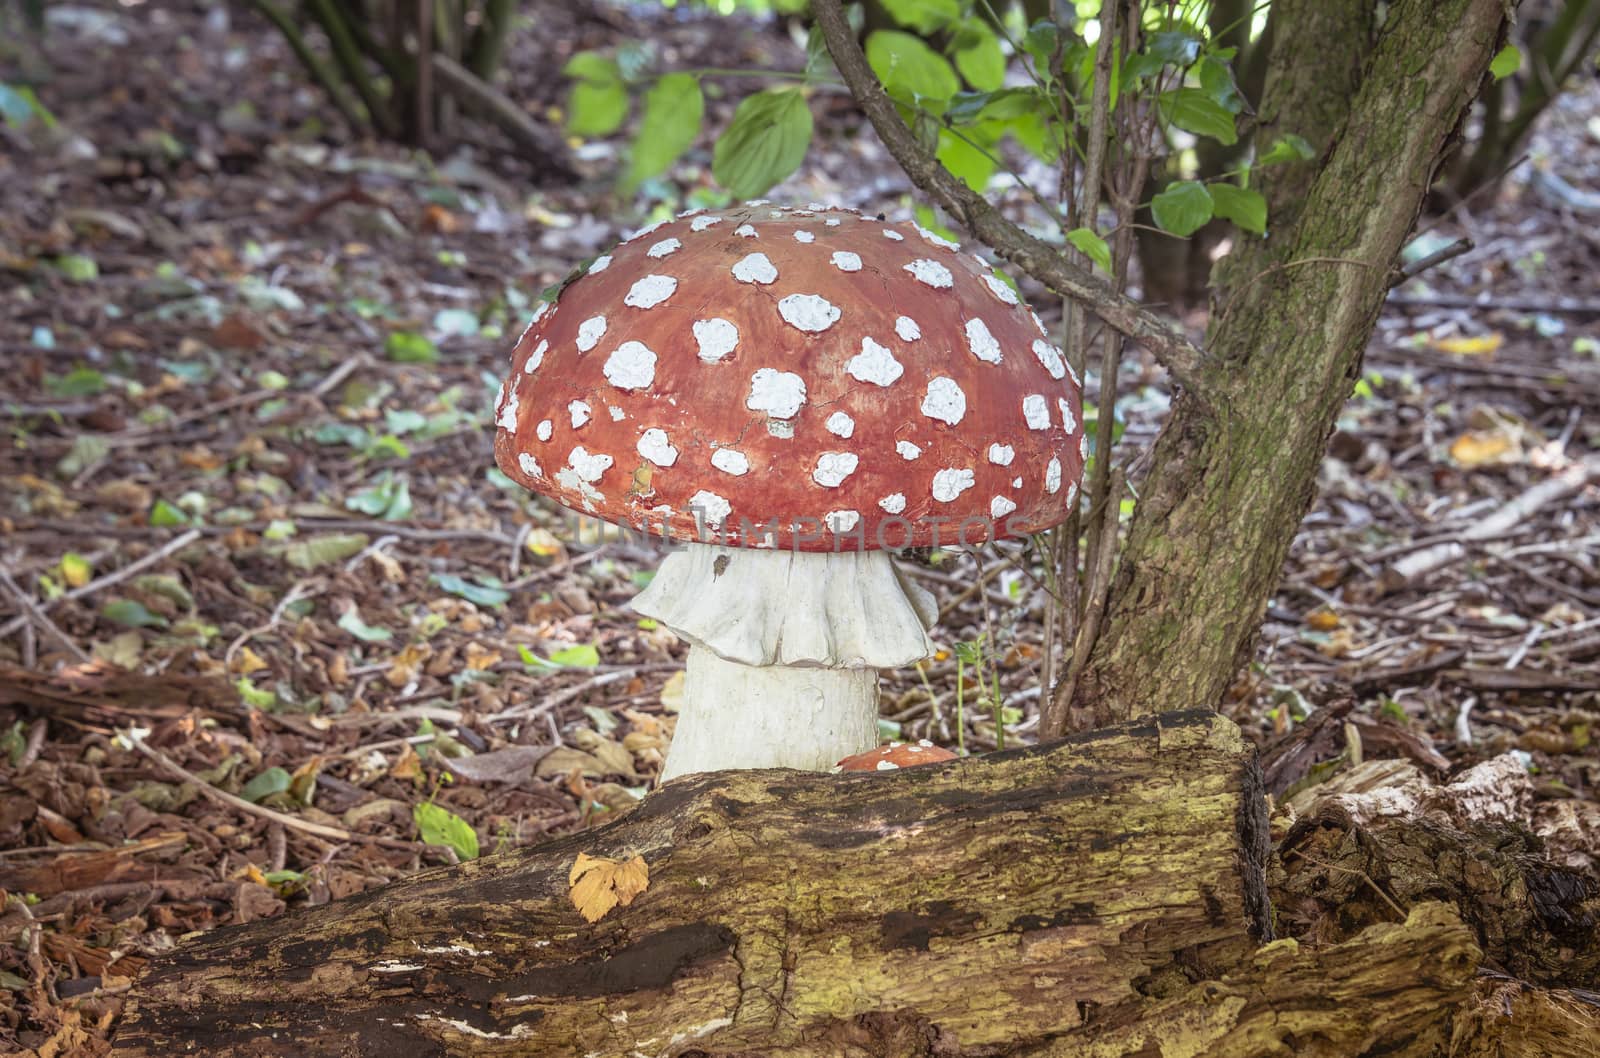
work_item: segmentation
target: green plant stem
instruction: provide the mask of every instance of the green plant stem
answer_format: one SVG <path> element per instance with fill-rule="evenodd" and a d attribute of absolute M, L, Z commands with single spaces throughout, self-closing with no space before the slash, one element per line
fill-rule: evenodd
<path fill-rule="evenodd" d="M 475 76 L 487 82 L 492 80 L 499 67 L 515 14 L 516 0 L 486 0 L 482 22 L 474 33 L 464 59 L 464 64 Z"/>
<path fill-rule="evenodd" d="M 252 6 L 276 28 L 313 79 L 325 93 L 347 123 L 358 132 L 368 126 L 362 118 L 355 102 L 349 98 L 336 73 L 310 48 L 303 35 L 288 14 L 270 0 L 250 0 Z"/>
<path fill-rule="evenodd" d="M 349 25 L 332 0 L 306 0 L 306 7 L 327 35 L 336 60 L 346 80 L 352 84 L 368 112 L 373 124 L 384 136 L 393 138 L 397 131 L 392 113 L 388 109 L 386 101 L 371 78 L 365 66 L 362 53 Z"/>

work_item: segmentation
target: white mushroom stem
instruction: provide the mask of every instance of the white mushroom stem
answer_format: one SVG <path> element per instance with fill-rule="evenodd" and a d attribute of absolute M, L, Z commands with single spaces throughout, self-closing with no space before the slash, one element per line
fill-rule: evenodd
<path fill-rule="evenodd" d="M 825 771 L 841 759 L 878 745 L 878 669 L 910 664 L 934 653 L 927 633 L 938 612 L 930 594 L 898 573 L 887 551 L 807 552 L 728 548 L 692 543 L 667 558 L 651 584 L 632 601 L 636 611 L 660 621 L 690 644 L 683 701 L 662 781 L 693 773 L 738 768 L 785 767 Z"/>

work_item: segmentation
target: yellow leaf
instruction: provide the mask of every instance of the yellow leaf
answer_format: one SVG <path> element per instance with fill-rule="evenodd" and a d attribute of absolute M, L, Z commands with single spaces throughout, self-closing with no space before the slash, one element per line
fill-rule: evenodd
<path fill-rule="evenodd" d="M 71 587 L 76 588 L 81 587 L 88 583 L 92 575 L 92 565 L 88 559 L 74 552 L 67 552 L 60 561 L 60 569 L 63 580 Z"/>
<path fill-rule="evenodd" d="M 267 663 L 256 653 L 248 645 L 240 649 L 232 661 L 232 668 L 234 672 L 244 675 L 248 675 L 268 667 Z"/>
<path fill-rule="evenodd" d="M 1433 345 L 1440 351 L 1458 355 L 1485 355 L 1494 353 L 1503 345 L 1504 337 L 1501 332 L 1493 332 L 1476 336 L 1458 336 L 1433 340 Z"/>
<path fill-rule="evenodd" d="M 641 856 L 636 855 L 625 862 L 579 853 L 569 874 L 569 895 L 575 907 L 588 922 L 596 922 L 615 906 L 629 906 L 634 899 L 649 887 L 648 866 Z"/>
<path fill-rule="evenodd" d="M 423 770 L 420 758 L 409 743 L 402 746 L 400 759 L 390 768 L 390 776 L 397 779 L 411 779 L 421 775 Z"/>
<path fill-rule="evenodd" d="M 1305 624 L 1318 631 L 1331 631 L 1339 627 L 1341 623 L 1341 617 L 1336 613 L 1325 608 L 1320 608 L 1305 616 Z"/>
<path fill-rule="evenodd" d="M 1510 461 L 1514 446 L 1511 438 L 1502 432 L 1472 431 L 1462 435 L 1450 444 L 1449 453 L 1453 461 L 1462 467 L 1469 468 L 1495 463 Z"/>
<path fill-rule="evenodd" d="M 669 711 L 676 712 L 680 711 L 683 703 L 684 689 L 684 672 L 679 671 L 673 673 L 664 683 L 660 693 L 660 700 L 663 707 Z"/>

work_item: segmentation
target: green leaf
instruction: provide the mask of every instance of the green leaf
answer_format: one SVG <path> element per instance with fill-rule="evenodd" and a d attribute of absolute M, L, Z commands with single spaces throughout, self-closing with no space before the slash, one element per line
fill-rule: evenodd
<path fill-rule="evenodd" d="M 567 132 L 584 137 L 604 136 L 616 131 L 626 117 L 630 103 L 620 67 L 614 60 L 591 51 L 575 54 L 563 68 L 563 74 L 575 80 L 568 101 Z"/>
<path fill-rule="evenodd" d="M 12 128 L 22 128 L 36 119 L 49 128 L 55 127 L 57 122 L 51 112 L 40 103 L 33 89 L 28 86 L 17 86 L 0 83 L 0 117 Z"/>
<path fill-rule="evenodd" d="M 1211 219 L 1214 207 L 1211 195 L 1203 184 L 1190 180 L 1170 185 L 1152 200 L 1152 212 L 1157 225 L 1163 230 L 1181 237 L 1188 237 Z"/>
<path fill-rule="evenodd" d="M 454 850 L 459 859 L 464 861 L 475 859 L 479 856 L 479 844 L 476 832 L 465 820 L 431 801 L 414 806 L 413 817 L 423 843 L 448 847 Z"/>
<path fill-rule="evenodd" d="M 1489 72 L 1495 81 L 1501 80 L 1517 72 L 1520 68 L 1522 61 L 1522 55 L 1519 48 L 1514 44 L 1509 44 L 1494 56 L 1489 67 Z"/>
<path fill-rule="evenodd" d="M 1003 86 L 1006 60 L 997 37 L 984 23 L 974 21 L 963 28 L 958 36 L 954 58 L 957 69 L 969 84 L 981 91 L 997 91 Z"/>
<path fill-rule="evenodd" d="M 883 8 L 898 24 L 915 30 L 925 35 L 933 33 L 961 17 L 961 7 L 958 0 L 882 0 Z"/>
<path fill-rule="evenodd" d="M 403 363 L 436 363 L 440 358 L 435 344 L 423 335 L 413 332 L 400 331 L 391 333 L 386 340 L 385 351 L 391 361 Z"/>
<path fill-rule="evenodd" d="M 62 375 L 45 375 L 44 388 L 51 395 L 57 397 L 77 397 L 98 395 L 106 390 L 106 380 L 100 371 L 86 367 L 79 367 Z"/>
<path fill-rule="evenodd" d="M 1059 39 L 1059 31 L 1054 22 L 1047 19 L 1040 19 L 1032 24 L 1024 36 L 1023 47 L 1032 59 L 1037 73 L 1043 79 L 1049 76 L 1051 60 Z"/>
<path fill-rule="evenodd" d="M 390 433 L 397 435 L 401 435 L 423 429 L 428 423 L 428 419 L 422 413 L 408 409 L 387 409 L 384 413 L 385 425 Z"/>
<path fill-rule="evenodd" d="M 94 259 L 85 255 L 67 254 L 56 258 L 54 264 L 63 277 L 72 282 L 85 283 L 98 279 L 98 268 Z"/>
<path fill-rule="evenodd" d="M 1182 67 L 1192 64 L 1198 55 L 1201 43 L 1196 37 L 1184 32 L 1173 30 L 1152 33 L 1148 40 L 1146 50 L 1161 61 Z"/>
<path fill-rule="evenodd" d="M 265 690 L 255 687 L 249 677 L 241 677 L 233 684 L 241 700 L 247 707 L 264 710 L 273 710 L 278 704 L 277 694 L 270 690 Z"/>
<path fill-rule="evenodd" d="M 665 172 L 694 142 L 700 131 L 704 108 L 704 102 L 698 78 L 687 73 L 672 73 L 661 77 L 645 96 L 638 130 L 630 151 L 629 164 L 621 183 L 623 191 L 630 194 L 644 181 Z"/>
<path fill-rule="evenodd" d="M 1266 231 L 1267 209 L 1266 199 L 1258 192 L 1227 183 L 1217 183 L 1208 186 L 1213 203 L 1215 215 L 1231 221 L 1243 230 L 1261 235 Z"/>
<path fill-rule="evenodd" d="M 241 790 L 239 797 L 254 804 L 274 795 L 288 791 L 292 778 L 289 772 L 281 767 L 274 766 L 263 771 L 247 782 Z"/>
<path fill-rule="evenodd" d="M 1208 55 L 1201 59 L 1198 68 L 1201 90 L 1211 99 L 1230 113 L 1236 115 L 1242 112 L 1245 104 L 1237 89 L 1231 69 L 1228 64 Z"/>
<path fill-rule="evenodd" d="M 387 520 L 403 520 L 411 515 L 413 506 L 406 477 L 387 476 L 348 497 L 345 502 L 346 508 L 375 517 Z"/>
<path fill-rule="evenodd" d="M 163 618 L 151 612 L 142 604 L 134 600 L 120 598 L 107 601 L 101 609 L 101 616 L 114 623 L 130 628 L 153 627 L 165 627 L 168 622 Z"/>
<path fill-rule="evenodd" d="M 1079 227 L 1067 233 L 1066 239 L 1070 244 L 1090 258 L 1094 264 L 1107 273 L 1111 271 L 1111 258 L 1108 245 L 1104 239 L 1089 228 Z"/>
<path fill-rule="evenodd" d="M 152 526 L 163 527 L 181 526 L 190 524 L 191 519 L 186 512 L 164 499 L 156 499 L 148 517 L 148 524 Z"/>
<path fill-rule="evenodd" d="M 941 130 L 936 156 L 945 167 L 975 192 L 983 194 L 998 164 L 990 155 L 967 140 L 947 130 Z"/>
<path fill-rule="evenodd" d="M 1233 145 L 1238 141 L 1233 114 L 1198 88 L 1181 88 L 1159 95 L 1158 102 L 1163 116 L 1170 124 L 1187 131 L 1212 138 L 1225 145 Z"/>
<path fill-rule="evenodd" d="M 599 665 L 600 659 L 597 648 L 589 644 L 579 644 L 556 651 L 550 655 L 550 661 L 557 665 L 569 667 L 594 667 Z"/>
<path fill-rule="evenodd" d="M 289 565 L 302 570 L 309 570 L 348 558 L 360 552 L 369 542 L 368 535 L 360 533 L 341 533 L 320 535 L 285 545 L 281 551 L 282 557 Z"/>
<path fill-rule="evenodd" d="M 716 141 L 713 157 L 713 173 L 717 181 L 735 198 L 757 197 L 794 172 L 804 159 L 812 135 L 813 121 L 806 99 L 796 90 L 780 89 L 758 92 L 741 102 L 730 125 Z"/>
<path fill-rule="evenodd" d="M 1308 141 L 1299 135 L 1289 134 L 1274 141 L 1267 151 L 1258 158 L 1256 165 L 1263 166 L 1293 161 L 1301 161 L 1313 159 L 1316 153 Z"/>
<path fill-rule="evenodd" d="M 457 575 L 436 573 L 430 576 L 431 581 L 445 591 L 466 599 L 477 605 L 498 608 L 510 599 L 510 593 L 496 585 L 488 585 L 469 581 Z"/>
<path fill-rule="evenodd" d="M 361 616 L 358 608 L 351 606 L 339 619 L 337 623 L 339 627 L 358 639 L 367 643 L 386 642 L 393 638 L 393 632 L 386 628 L 368 625 Z"/>
<path fill-rule="evenodd" d="M 890 30 L 876 30 L 868 36 L 865 50 L 869 63 L 890 96 L 904 103 L 921 106 L 940 114 L 961 86 L 949 63 L 919 38 L 907 33 Z"/>

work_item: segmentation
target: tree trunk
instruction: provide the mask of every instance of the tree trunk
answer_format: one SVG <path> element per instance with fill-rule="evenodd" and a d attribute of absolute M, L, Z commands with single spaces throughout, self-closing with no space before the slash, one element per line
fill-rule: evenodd
<path fill-rule="evenodd" d="M 1338 410 L 1348 396 L 1390 283 L 1392 265 L 1414 223 L 1438 161 L 1497 47 L 1507 16 L 1504 0 L 1406 0 L 1388 5 L 1380 23 L 1373 0 L 1284 0 L 1272 4 L 1275 37 L 1256 140 L 1264 146 L 1278 133 L 1297 132 L 1324 150 L 1320 159 L 1261 174 L 1272 210 L 1270 238 L 1242 242 L 1218 270 L 1223 290 L 1207 341 L 1212 409 L 1181 395 L 1157 444 L 1121 559 L 1105 631 L 1096 644 L 1068 712 L 1071 727 L 1091 728 L 1180 703 L 1216 703 L 1244 661 L 1299 522 L 1314 496 L 1316 474 Z M 1336 35 L 1325 32 L 1329 19 L 1346 28 Z"/>
<path fill-rule="evenodd" d="M 1255 758 L 1231 722 L 1197 709 L 1048 746 L 888 773 L 830 776 L 780 771 L 725 772 L 673 783 L 609 826 L 520 853 L 435 871 L 304 913 L 217 931 L 156 966 L 134 989 L 116 1055 L 472 1055 L 932 1053 L 911 1040 L 940 1040 L 945 1053 L 977 1054 L 1076 1031 L 1095 1008 L 1141 1009 L 1141 989 L 1179 977 L 1204 951 L 1249 951 L 1265 925 L 1266 808 Z M 649 868 L 649 887 L 634 901 L 587 925 L 569 899 L 569 871 L 579 853 L 620 859 L 642 854 Z M 1418 948 L 1436 954 L 1467 937 L 1429 930 Z"/>

